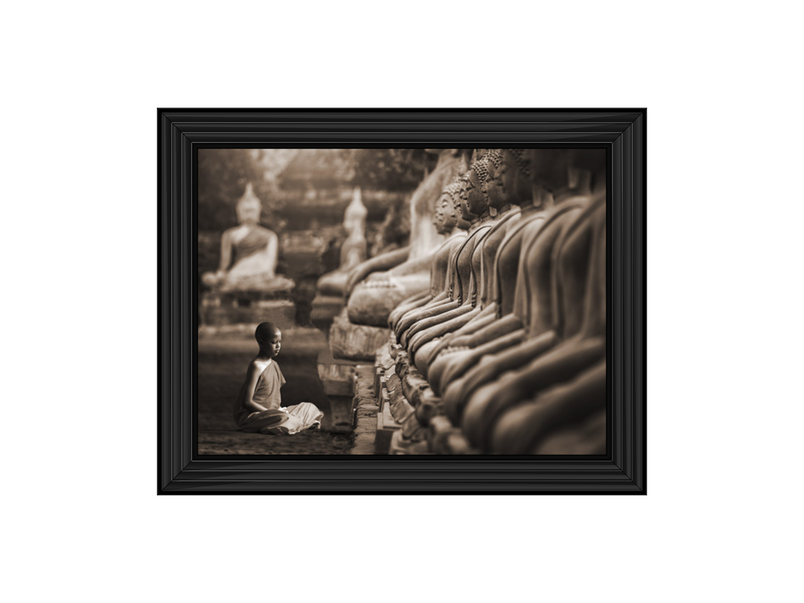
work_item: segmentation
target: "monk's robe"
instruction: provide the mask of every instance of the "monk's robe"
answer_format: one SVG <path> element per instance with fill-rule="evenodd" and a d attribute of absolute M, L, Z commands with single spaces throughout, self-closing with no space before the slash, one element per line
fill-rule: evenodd
<path fill-rule="evenodd" d="M 287 407 L 281 407 L 281 398 L 280 389 L 286 382 L 276 361 L 271 361 L 259 377 L 252 397 L 252 401 L 268 410 L 251 412 L 244 405 L 247 384 L 244 384 L 233 406 L 233 416 L 236 424 L 242 431 L 278 435 L 291 435 L 311 428 L 320 429 L 323 413 L 312 403 L 305 402 Z"/>

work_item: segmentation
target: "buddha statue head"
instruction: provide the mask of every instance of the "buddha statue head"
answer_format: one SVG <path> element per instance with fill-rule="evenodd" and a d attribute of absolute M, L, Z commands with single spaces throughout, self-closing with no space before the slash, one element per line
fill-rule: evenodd
<path fill-rule="evenodd" d="M 238 221 L 241 224 L 252 226 L 259 224 L 261 209 L 261 203 L 254 193 L 252 184 L 249 182 L 243 195 L 238 201 L 236 206 L 236 210 Z"/>
<path fill-rule="evenodd" d="M 489 204 L 486 196 L 483 192 L 483 185 L 488 173 L 488 162 L 485 157 L 479 159 L 475 159 L 470 166 L 469 170 L 462 176 L 461 181 L 460 195 L 462 216 L 469 222 L 475 222 L 488 213 Z"/>
<path fill-rule="evenodd" d="M 460 204 L 460 191 L 461 187 L 460 178 L 456 178 L 456 180 L 449 184 L 444 190 L 438 201 L 436 208 L 437 215 L 440 215 L 440 227 L 439 234 L 449 235 L 456 227 L 462 230 L 466 230 L 469 226 L 469 222 L 464 219 L 461 213 Z"/>
<path fill-rule="evenodd" d="M 480 175 L 484 183 L 482 189 L 487 198 L 490 212 L 492 216 L 501 211 L 511 204 L 524 205 L 532 203 L 532 189 L 529 160 L 522 149 L 492 149 L 483 157 L 486 161 L 486 172 Z"/>

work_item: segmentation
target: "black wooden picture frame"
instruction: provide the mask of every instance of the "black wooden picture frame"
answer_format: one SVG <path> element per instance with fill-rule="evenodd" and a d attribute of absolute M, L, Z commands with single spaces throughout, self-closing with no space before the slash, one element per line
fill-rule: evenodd
<path fill-rule="evenodd" d="M 352 493 L 443 494 L 522 493 L 646 494 L 646 109 L 567 109 L 445 110 L 411 109 L 353 110 L 157 109 L 158 156 L 158 442 L 157 469 L 159 494 Z M 607 150 L 608 237 L 607 344 L 608 377 L 607 452 L 604 456 L 271 456 L 198 456 L 197 451 L 197 257 L 197 151 L 201 148 L 374 148 L 422 147 L 603 148 Z"/>

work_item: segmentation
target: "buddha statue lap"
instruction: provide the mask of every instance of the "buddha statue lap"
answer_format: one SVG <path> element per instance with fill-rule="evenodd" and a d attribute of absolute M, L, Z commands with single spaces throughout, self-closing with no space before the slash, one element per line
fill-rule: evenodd
<path fill-rule="evenodd" d="M 223 291 L 276 291 L 287 290 L 293 287 L 293 281 L 275 275 L 278 259 L 278 237 L 274 232 L 260 225 L 261 203 L 254 193 L 252 184 L 248 183 L 245 193 L 238 201 L 236 208 L 239 225 L 224 232 L 222 236 L 220 262 L 218 271 L 205 273 L 202 277 L 204 284 L 213 289 Z"/>
<path fill-rule="evenodd" d="M 341 246 L 340 255 L 340 264 L 338 269 L 322 276 L 317 282 L 317 290 L 324 295 L 342 296 L 348 276 L 351 270 L 366 259 L 367 243 L 365 236 L 367 210 L 362 201 L 361 191 L 359 187 L 354 189 L 352 199 L 345 211 L 343 224 L 348 236 Z"/>
<path fill-rule="evenodd" d="M 435 250 L 443 243 L 444 237 L 436 232 L 432 222 L 435 204 L 444 189 L 461 171 L 463 164 L 462 154 L 456 149 L 428 150 L 439 153 L 438 163 L 433 171 L 422 182 L 411 197 L 411 232 L 409 247 L 367 261 L 354 268 L 348 277 L 344 294 L 348 296 L 347 311 L 351 323 L 382 327 L 387 327 L 389 315 L 402 301 L 427 292 L 430 285 L 430 268 Z"/>

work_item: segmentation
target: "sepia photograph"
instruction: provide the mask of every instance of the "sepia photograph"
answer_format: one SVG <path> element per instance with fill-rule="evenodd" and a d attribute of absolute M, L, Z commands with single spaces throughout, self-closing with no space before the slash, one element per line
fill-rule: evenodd
<path fill-rule="evenodd" d="M 496 149 L 418 148 L 306 149 L 201 148 L 197 156 L 197 454 L 203 457 L 238 455 L 605 455 L 607 451 L 607 160 L 605 148 L 552 148 Z"/>

